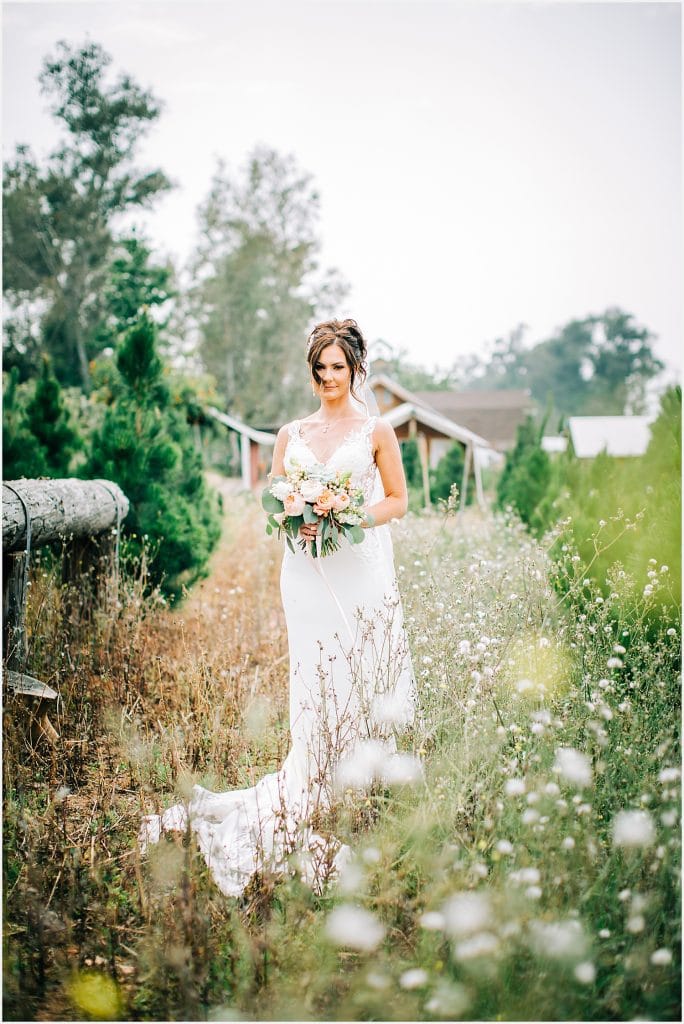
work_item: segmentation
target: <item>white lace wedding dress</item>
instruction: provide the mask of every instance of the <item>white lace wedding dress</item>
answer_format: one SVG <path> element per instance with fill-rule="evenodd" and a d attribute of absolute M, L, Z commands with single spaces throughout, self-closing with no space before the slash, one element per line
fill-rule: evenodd
<path fill-rule="evenodd" d="M 290 664 L 290 720 L 291 748 L 280 770 L 248 789 L 216 794 L 195 785 L 190 801 L 144 819 L 140 837 L 143 848 L 167 829 L 186 830 L 188 822 L 219 888 L 228 895 L 240 895 L 257 870 L 288 871 L 296 864 L 305 880 L 316 887 L 337 871 L 348 851 L 332 838 L 325 839 L 315 831 L 316 812 L 325 811 L 334 795 L 337 767 L 352 755 L 358 742 L 374 737 L 388 753 L 395 750 L 394 731 L 414 718 L 415 687 L 394 570 L 388 526 L 366 529 L 363 542 L 354 546 L 344 540 L 339 551 L 320 559 L 307 552 L 285 548 L 281 574 L 281 592 L 287 624 Z M 328 468 L 352 472 L 351 484 L 362 488 L 367 506 L 384 496 L 372 449 L 372 433 L 377 418 L 371 417 L 360 427 L 347 435 L 324 465 Z M 284 460 L 286 468 L 317 465 L 317 457 L 302 437 L 299 420 L 291 424 Z"/>

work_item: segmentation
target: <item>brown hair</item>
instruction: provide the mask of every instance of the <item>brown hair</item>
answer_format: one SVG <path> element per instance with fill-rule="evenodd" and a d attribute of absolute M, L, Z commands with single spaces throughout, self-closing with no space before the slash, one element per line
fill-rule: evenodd
<path fill-rule="evenodd" d="M 357 398 L 354 388 L 355 382 L 364 382 L 366 375 L 365 361 L 367 353 L 366 342 L 355 320 L 347 319 L 344 320 L 330 320 L 316 325 L 309 336 L 307 346 L 307 360 L 314 380 L 319 386 L 322 382 L 314 368 L 325 348 L 332 344 L 338 345 L 343 351 L 350 370 L 350 391 Z"/>

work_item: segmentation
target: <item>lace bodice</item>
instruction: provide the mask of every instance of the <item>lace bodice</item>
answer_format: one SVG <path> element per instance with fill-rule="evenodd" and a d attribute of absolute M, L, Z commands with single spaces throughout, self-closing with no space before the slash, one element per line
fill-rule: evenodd
<path fill-rule="evenodd" d="M 371 417 L 359 427 L 348 432 L 331 455 L 323 464 L 327 468 L 352 473 L 351 484 L 363 490 L 365 504 L 371 502 L 377 473 L 372 444 L 372 434 L 377 421 L 377 417 Z M 302 436 L 300 420 L 294 420 L 288 428 L 288 439 L 284 459 L 285 469 L 291 469 L 295 460 L 300 466 L 309 467 L 320 464 L 318 458 Z"/>

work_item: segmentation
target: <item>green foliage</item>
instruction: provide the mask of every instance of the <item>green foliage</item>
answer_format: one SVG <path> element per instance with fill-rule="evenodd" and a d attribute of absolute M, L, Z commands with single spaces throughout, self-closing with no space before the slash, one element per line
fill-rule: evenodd
<path fill-rule="evenodd" d="M 460 493 L 462 489 L 464 465 L 464 450 L 461 444 L 454 443 L 440 460 L 435 470 L 431 471 L 430 489 L 432 501 L 448 500 L 451 493 L 452 486 L 456 484 Z M 472 488 L 469 487 L 465 502 L 469 504 L 472 500 Z"/>
<path fill-rule="evenodd" d="M 552 478 L 551 463 L 549 457 L 541 448 L 541 436 L 543 428 L 536 424 L 533 418 L 529 416 L 524 422 L 518 426 L 515 447 L 506 454 L 506 461 L 497 486 L 497 507 L 504 509 L 509 506 L 513 508 L 525 524 L 537 535 L 541 533 L 546 525 L 541 517 L 539 506 L 546 497 Z"/>
<path fill-rule="evenodd" d="M 138 172 L 132 164 L 134 152 L 147 127 L 160 115 L 159 103 L 124 74 L 109 86 L 105 80 L 111 57 L 95 42 L 76 49 L 60 41 L 55 59 L 46 59 L 40 78 L 43 93 L 51 99 L 51 111 L 67 135 L 41 167 L 25 146 L 18 147 L 13 159 L 5 167 L 3 191 L 3 288 L 11 310 L 28 309 L 29 314 L 15 312 L 6 333 L 7 363 L 35 373 L 37 352 L 49 352 L 59 381 L 90 389 L 89 363 L 108 342 L 100 330 L 108 300 L 105 289 L 116 218 L 129 211 L 148 207 L 159 194 L 171 186 L 160 170 Z M 39 324 L 37 337 L 32 324 Z"/>
<path fill-rule="evenodd" d="M 68 477 L 74 455 L 82 446 L 82 440 L 74 427 L 59 384 L 52 372 L 49 360 L 44 357 L 40 375 L 33 388 L 18 386 L 18 368 L 13 368 L 8 378 L 3 405 L 3 475 L 7 480 L 22 477 Z"/>
<path fill-rule="evenodd" d="M 172 300 L 176 293 L 172 288 L 173 268 L 169 265 L 161 265 L 151 262 L 151 251 L 136 235 L 117 241 L 114 257 L 109 264 L 108 273 L 109 280 L 104 292 L 105 306 L 105 317 L 98 331 L 98 348 L 114 347 L 120 335 L 135 323 L 144 311 L 164 307 Z M 157 321 L 159 328 L 163 330 L 166 325 L 165 321 Z"/>
<path fill-rule="evenodd" d="M 44 450 L 47 469 L 47 475 L 55 477 L 67 476 L 72 462 L 73 455 L 82 448 L 82 440 L 72 424 L 69 412 L 65 404 L 60 386 L 52 371 L 50 362 L 47 358 L 43 358 L 40 376 L 37 380 L 33 397 L 27 405 L 27 422 L 33 434 Z"/>
<path fill-rule="evenodd" d="M 406 441 L 402 442 L 400 446 L 402 461 L 408 487 L 411 488 L 422 488 L 422 471 L 419 450 L 417 442 L 414 438 L 410 438 Z"/>
<path fill-rule="evenodd" d="M 205 573 L 208 558 L 220 535 L 220 523 L 215 496 L 207 489 L 204 479 L 201 455 L 195 447 L 183 408 L 171 404 L 169 390 L 162 378 L 162 363 L 156 351 L 156 327 L 148 315 L 144 313 L 125 335 L 117 353 L 117 364 L 121 378 L 116 397 L 106 412 L 102 426 L 92 437 L 90 458 L 83 475 L 107 478 L 119 484 L 132 505 L 123 526 L 134 551 L 148 545 L 151 553 L 149 572 L 151 585 L 160 584 L 165 594 L 176 600 L 187 586 Z"/>
<path fill-rule="evenodd" d="M 570 545 L 581 558 L 576 572 L 589 573 L 604 596 L 617 592 L 616 604 L 627 617 L 632 616 L 644 592 L 657 594 L 646 616 L 651 630 L 657 631 L 663 623 L 671 624 L 680 617 L 681 599 L 681 387 L 669 389 L 662 397 L 660 412 L 651 429 L 651 439 L 646 453 L 641 458 L 617 459 L 602 453 L 594 460 L 566 460 L 558 497 L 550 505 L 553 515 L 570 521 L 568 531 L 554 543 L 553 553 L 561 563 L 564 559 L 563 545 Z"/>
<path fill-rule="evenodd" d="M 23 477 L 33 478 L 47 475 L 47 464 L 44 449 L 30 429 L 27 422 L 25 389 L 19 383 L 19 370 L 14 366 L 6 378 L 3 399 L 3 479 L 11 480 Z"/>
<path fill-rule="evenodd" d="M 563 415 L 575 415 L 641 413 L 644 407 L 647 383 L 663 369 L 663 364 L 652 351 L 653 333 L 635 322 L 633 315 L 618 308 L 608 308 L 602 314 L 571 320 L 551 337 L 529 348 L 523 345 L 525 326 L 520 325 L 506 337 L 497 340 L 488 358 L 471 361 L 466 372 L 467 386 L 473 388 L 528 388 L 537 402 L 543 406 L 552 394 L 555 411 Z"/>
<path fill-rule="evenodd" d="M 309 398 L 304 344 L 311 320 L 333 312 L 346 289 L 332 272 L 320 283 L 316 235 L 319 200 L 308 175 L 302 173 L 293 160 L 261 146 L 252 153 L 242 174 L 231 179 L 220 165 L 199 216 L 203 241 L 195 259 L 194 274 L 199 282 L 191 297 L 201 334 L 201 356 L 206 369 L 212 373 L 229 410 L 252 424 L 272 427 L 305 408 Z"/>

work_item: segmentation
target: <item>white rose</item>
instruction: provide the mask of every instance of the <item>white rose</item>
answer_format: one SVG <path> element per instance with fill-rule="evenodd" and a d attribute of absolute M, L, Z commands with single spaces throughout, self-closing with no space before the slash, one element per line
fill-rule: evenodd
<path fill-rule="evenodd" d="M 300 485 L 300 492 L 305 501 L 310 503 L 315 502 L 322 493 L 325 488 L 324 484 L 320 481 L 316 480 L 303 480 Z"/>
<path fill-rule="evenodd" d="M 292 492 L 293 488 L 291 484 L 286 480 L 274 482 L 270 489 L 271 494 L 277 499 L 283 501 Z"/>

